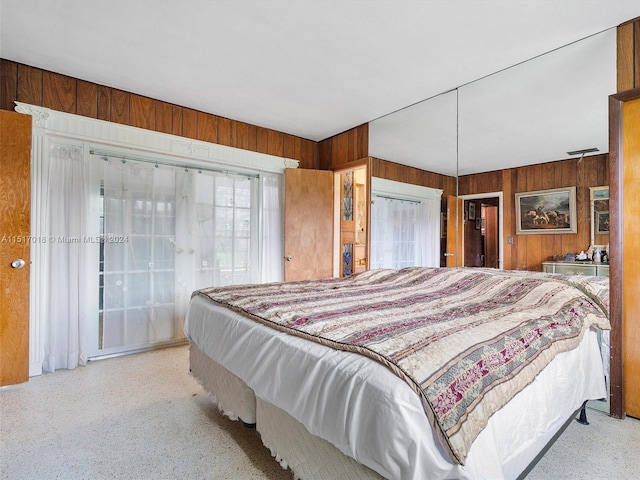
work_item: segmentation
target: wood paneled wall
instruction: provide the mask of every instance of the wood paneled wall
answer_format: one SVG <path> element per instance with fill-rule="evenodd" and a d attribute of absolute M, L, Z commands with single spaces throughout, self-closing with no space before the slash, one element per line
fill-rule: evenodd
<path fill-rule="evenodd" d="M 318 155 L 318 169 L 331 170 L 336 166 L 350 163 L 368 157 L 369 129 L 368 122 L 337 135 L 328 138 L 319 142 Z"/>
<path fill-rule="evenodd" d="M 443 190 L 443 198 L 447 198 L 447 195 L 456 195 L 456 181 L 455 177 L 434 173 L 376 158 L 371 157 L 371 176 L 411 184 L 434 188 L 438 188 Z"/>
<path fill-rule="evenodd" d="M 460 177 L 459 190 L 460 195 L 502 191 L 504 204 L 504 269 L 541 271 L 541 261 L 551 260 L 556 255 L 564 255 L 569 252 L 577 253 L 588 248 L 590 243 L 590 204 L 589 187 L 609 185 L 609 167 L 608 154 L 575 159 L 570 159 Z M 568 234 L 516 235 L 516 222 L 515 193 L 564 187 L 576 186 L 577 234 Z M 507 243 L 507 237 L 513 238 L 513 244 Z"/>
<path fill-rule="evenodd" d="M 300 168 L 318 168 L 318 143 L 314 141 L 270 129 L 183 107 L 147 97 L 6 60 L 0 58 L 0 109 L 14 110 L 14 102 L 19 101 L 55 110 L 146 129 L 262 153 L 300 160 Z"/>
<path fill-rule="evenodd" d="M 620 92 L 640 87 L 640 17 L 621 24 L 617 29 L 617 91 Z"/>

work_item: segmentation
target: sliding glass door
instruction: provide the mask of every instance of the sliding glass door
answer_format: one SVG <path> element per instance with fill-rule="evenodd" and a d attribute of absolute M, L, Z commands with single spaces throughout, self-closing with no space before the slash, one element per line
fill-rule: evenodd
<path fill-rule="evenodd" d="M 180 342 L 184 339 L 183 327 L 187 304 L 192 292 L 198 288 L 260 281 L 259 241 L 260 181 L 258 176 L 242 175 L 117 159 L 107 159 L 95 167 L 100 169 L 100 232 L 98 348 L 93 357 L 143 349 L 156 345 Z"/>

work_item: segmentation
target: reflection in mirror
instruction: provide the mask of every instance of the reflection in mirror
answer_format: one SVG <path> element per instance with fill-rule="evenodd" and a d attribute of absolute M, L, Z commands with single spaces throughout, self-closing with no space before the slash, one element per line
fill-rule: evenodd
<path fill-rule="evenodd" d="M 370 122 L 369 127 L 369 154 L 374 157 L 436 173 L 455 176 L 494 171 L 566 159 L 569 151 L 590 147 L 598 148 L 600 152 L 608 152 L 608 96 L 616 90 L 616 29 L 613 28 L 547 53 Z M 596 235 L 593 244 L 605 244 L 604 237 Z M 468 194 L 483 193 L 479 190 L 460 192 Z M 507 196 L 504 202 L 514 202 L 512 196 Z M 504 268 L 517 268 L 517 265 L 506 264 Z M 509 231 L 505 236 L 512 238 Z"/>
<path fill-rule="evenodd" d="M 369 123 L 369 155 L 373 157 L 455 178 L 457 183 L 457 123 L 457 89 L 420 102 Z M 442 265 L 454 266 L 458 257 L 455 253 L 460 242 L 456 241 L 458 229 L 455 227 L 458 223 L 455 197 L 448 196 L 453 193 L 457 194 L 457 184 L 455 190 L 446 193 L 443 203 L 446 207 L 443 211 L 443 215 L 441 228 L 443 241 L 440 248 L 441 252 Z M 432 187 L 436 185 L 422 185 Z"/>
<path fill-rule="evenodd" d="M 433 97 L 377 119 L 369 123 L 369 155 L 378 158 L 436 173 L 452 176 L 457 176 L 456 162 L 457 156 L 457 90 L 449 92 Z"/>
<path fill-rule="evenodd" d="M 360 166 L 336 171 L 334 179 L 336 187 L 336 211 L 340 211 L 339 220 L 335 225 L 337 238 L 333 238 L 340 253 L 339 269 L 338 273 L 340 277 L 346 276 L 366 270 L 368 265 L 367 244 L 368 218 L 366 201 L 368 197 L 367 186 L 367 166 Z"/>
<path fill-rule="evenodd" d="M 460 87 L 459 114 L 459 175 L 463 175 L 555 161 L 566 158 L 567 152 L 593 146 L 601 152 L 608 152 L 608 97 L 616 88 L 616 33 L 613 29 L 571 44 L 466 85 Z"/>
<path fill-rule="evenodd" d="M 590 229 L 591 231 L 589 251 L 587 253 L 591 259 L 602 261 L 604 263 L 608 263 L 609 245 L 609 186 L 602 186 L 600 187 L 590 187 Z"/>

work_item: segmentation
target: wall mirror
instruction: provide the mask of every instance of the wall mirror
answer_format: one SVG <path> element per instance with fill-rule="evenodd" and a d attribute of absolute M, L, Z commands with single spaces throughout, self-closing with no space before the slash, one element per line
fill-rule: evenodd
<path fill-rule="evenodd" d="M 556 161 L 572 157 L 567 152 L 588 148 L 597 148 L 599 154 L 608 152 L 608 96 L 616 90 L 616 28 L 613 28 L 570 44 L 410 106 L 369 122 L 369 154 L 374 157 L 454 177 L 527 165 Z"/>
<path fill-rule="evenodd" d="M 590 247 L 591 253 L 598 249 L 608 254 L 609 234 L 609 186 L 601 186 L 599 187 L 590 187 Z"/>

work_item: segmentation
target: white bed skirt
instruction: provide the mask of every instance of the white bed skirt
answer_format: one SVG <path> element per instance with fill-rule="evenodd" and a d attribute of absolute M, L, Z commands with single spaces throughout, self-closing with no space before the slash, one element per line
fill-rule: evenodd
<path fill-rule="evenodd" d="M 328 351 L 327 347 L 279 332 L 214 304 L 203 297 L 196 297 L 191 301 L 186 330 L 191 343 L 193 375 L 216 397 L 222 410 L 232 418 L 238 417 L 248 424 L 255 418 L 258 430 L 266 436 L 265 444 L 304 479 L 303 468 L 315 468 L 307 479 L 350 478 L 346 474 L 318 477 L 327 463 L 323 460 L 309 467 L 296 465 L 299 442 L 289 442 L 279 437 L 285 430 L 281 427 L 273 429 L 266 420 L 261 427 L 259 415 L 251 417 L 251 402 L 258 403 L 258 398 L 280 409 L 295 422 L 299 422 L 305 433 L 334 445 L 339 457 L 352 459 L 385 478 L 396 480 L 423 480 L 426 474 L 435 479 L 513 479 L 518 477 L 586 399 L 602 398 L 606 393 L 596 331 L 588 331 L 578 349 L 561 354 L 540 373 L 536 380 L 493 415 L 474 443 L 464 466 L 453 464 L 435 441 L 418 397 L 407 385 L 383 366 L 357 354 Z M 354 478 L 375 478 L 359 475 Z M 341 369 L 332 368 L 338 362 Z"/>
<path fill-rule="evenodd" d="M 203 353 L 195 344 L 190 343 L 190 372 L 208 393 L 214 396 L 216 402 L 221 412 L 232 420 L 239 420 L 248 425 L 256 425 L 256 397 L 254 391 L 246 385 L 243 381 Z"/>
<path fill-rule="evenodd" d="M 190 368 L 192 376 L 213 396 L 221 412 L 233 420 L 240 420 L 246 424 L 255 424 L 263 443 L 284 469 L 290 468 L 296 479 L 331 480 L 383 480 L 382 476 L 351 458 L 341 452 L 329 442 L 309 433 L 303 425 L 285 412 L 269 403 L 256 397 L 253 392 L 244 382 L 204 354 L 195 344 L 190 343 Z"/>

